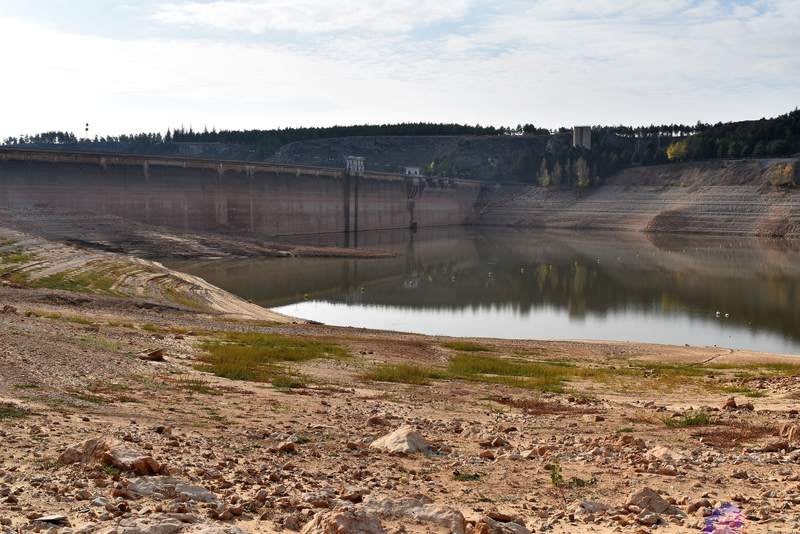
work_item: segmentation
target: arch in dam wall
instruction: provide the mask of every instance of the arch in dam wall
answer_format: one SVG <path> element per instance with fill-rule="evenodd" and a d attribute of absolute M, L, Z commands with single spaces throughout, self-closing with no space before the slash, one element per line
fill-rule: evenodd
<path fill-rule="evenodd" d="M 53 208 L 111 214 L 150 224 L 190 231 L 233 232 L 267 236 L 294 235 L 463 224 L 473 217 L 481 183 L 463 180 L 437 179 L 378 173 L 349 176 L 341 169 L 196 159 L 9 149 L 0 149 L 0 208 Z"/>

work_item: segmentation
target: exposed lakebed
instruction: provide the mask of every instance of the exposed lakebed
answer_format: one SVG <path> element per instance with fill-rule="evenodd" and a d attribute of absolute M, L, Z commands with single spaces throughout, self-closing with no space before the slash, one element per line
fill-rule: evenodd
<path fill-rule="evenodd" d="M 603 232 L 555 232 L 498 228 L 448 228 L 424 229 L 414 234 L 402 230 L 358 234 L 358 247 L 394 251 L 396 257 L 379 259 L 305 258 L 183 261 L 167 263 L 259 304 L 290 315 L 336 325 L 469 337 L 618 340 L 725 347 L 800 355 L 800 243 L 748 239 Z M 343 236 L 309 238 L 304 244 L 343 246 Z"/>

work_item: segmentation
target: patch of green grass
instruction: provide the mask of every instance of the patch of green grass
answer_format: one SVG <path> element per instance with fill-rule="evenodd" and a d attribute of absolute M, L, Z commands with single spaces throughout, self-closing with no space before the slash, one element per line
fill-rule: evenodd
<path fill-rule="evenodd" d="M 569 379 L 582 376 L 585 370 L 577 367 L 573 368 L 545 363 L 495 357 L 466 354 L 460 354 L 450 360 L 447 371 L 450 377 L 505 385 L 542 391 L 557 392 L 563 391 L 563 383 Z"/>
<path fill-rule="evenodd" d="M 101 468 L 107 475 L 112 477 L 120 475 L 123 471 L 121 469 L 115 466 L 109 465 L 105 465 Z"/>
<path fill-rule="evenodd" d="M 470 482 L 479 481 L 482 476 L 478 473 L 464 473 L 456 471 L 454 473 L 454 479 L 458 481 L 465 482 Z"/>
<path fill-rule="evenodd" d="M 141 329 L 145 331 L 157 333 L 161 333 L 165 331 L 160 327 L 156 325 L 149 323 L 145 323 L 140 326 Z"/>
<path fill-rule="evenodd" d="M 191 298 L 191 297 L 186 294 L 180 292 L 173 288 L 163 288 L 162 292 L 163 296 L 170 302 L 191 310 L 200 311 L 207 310 L 208 306 Z"/>
<path fill-rule="evenodd" d="M 279 371 L 273 373 L 273 377 L 269 380 L 274 388 L 281 390 L 288 390 L 288 389 L 305 387 L 307 384 L 307 380 L 299 374 L 291 374 Z"/>
<path fill-rule="evenodd" d="M 108 320 L 106 324 L 109 326 L 113 327 L 134 328 L 135 326 L 134 324 L 129 322 L 112 320 Z"/>
<path fill-rule="evenodd" d="M 683 428 L 699 426 L 706 426 L 714 424 L 714 419 L 706 412 L 698 411 L 700 412 L 688 412 L 678 417 L 672 417 L 664 418 L 663 421 L 666 426 L 670 428 Z"/>
<path fill-rule="evenodd" d="M 17 384 L 13 386 L 14 388 L 19 389 L 41 389 L 41 385 L 34 383 L 23 383 L 21 384 Z"/>
<path fill-rule="evenodd" d="M 624 427 L 619 429 L 615 432 L 620 433 L 630 433 L 634 432 L 634 429 L 630 427 Z"/>
<path fill-rule="evenodd" d="M 30 310 L 24 314 L 28 317 L 47 318 L 56 320 L 62 317 L 61 313 L 55 312 L 50 312 L 35 310 Z"/>
<path fill-rule="evenodd" d="M 738 394 L 747 397 L 754 398 L 758 398 L 765 397 L 766 393 L 760 390 L 750 388 L 746 386 L 725 386 L 720 389 L 725 393 Z"/>
<path fill-rule="evenodd" d="M 91 326 L 95 325 L 95 321 L 87 317 L 72 315 L 62 316 L 63 319 L 67 321 L 72 323 Z"/>
<path fill-rule="evenodd" d="M 375 367 L 363 375 L 365 379 L 374 381 L 424 385 L 429 384 L 430 379 L 445 378 L 446 374 L 441 371 L 405 363 L 394 364 L 390 363 L 384 363 Z"/>
<path fill-rule="evenodd" d="M 17 250 L 13 250 L 4 252 L 0 252 L 0 263 L 17 265 L 34 261 L 38 258 L 33 254 L 24 252 L 18 248 Z"/>
<path fill-rule="evenodd" d="M 73 292 L 91 292 L 111 294 L 115 294 L 111 287 L 115 284 L 115 279 L 94 270 L 84 271 L 79 271 L 65 271 L 29 281 L 29 285 L 33 287 L 68 291 Z"/>
<path fill-rule="evenodd" d="M 442 343 L 442 346 L 449 349 L 458 351 L 463 352 L 490 352 L 491 348 L 481 344 L 473 342 L 463 341 L 454 341 L 450 342 Z"/>
<path fill-rule="evenodd" d="M 304 384 L 303 378 L 290 371 L 284 364 L 291 362 L 302 362 L 315 359 L 335 359 L 348 357 L 347 351 L 341 347 L 332 343 L 304 338 L 260 333 L 229 333 L 221 333 L 216 339 L 204 341 L 199 347 L 206 353 L 199 358 L 202 363 L 197 366 L 199 370 L 213 373 L 218 376 L 230 379 L 272 383 L 275 387 L 284 388 L 296 387 Z"/>
<path fill-rule="evenodd" d="M 22 418 L 28 416 L 30 412 L 13 404 L 0 402 L 0 420 L 7 419 L 11 419 Z"/>

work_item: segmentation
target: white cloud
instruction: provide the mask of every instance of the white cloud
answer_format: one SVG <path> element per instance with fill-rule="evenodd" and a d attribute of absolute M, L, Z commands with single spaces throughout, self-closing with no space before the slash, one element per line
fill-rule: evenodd
<path fill-rule="evenodd" d="M 309 27 L 341 29 L 284 41 L 267 34 L 242 41 L 225 35 L 225 41 L 183 37 L 124 40 L 56 31 L 31 22 L 0 18 L 0 48 L 16 51 L 3 57 L 6 76 L 0 87 L 0 136 L 50 129 L 76 129 L 87 120 L 98 134 L 160 129 L 181 124 L 222 128 L 265 128 L 282 126 L 408 121 L 449 121 L 503 125 L 530 122 L 543 125 L 716 121 L 775 115 L 793 109 L 800 101 L 800 35 L 796 30 L 800 3 L 793 0 L 771 0 L 733 8 L 728 3 L 669 0 L 661 2 L 550 0 L 495 3 L 494 10 L 470 14 L 462 25 L 443 33 L 389 31 L 366 33 L 356 29 L 362 20 L 377 20 L 378 4 L 357 8 L 354 0 L 342 0 L 336 10 L 313 0 L 299 0 L 286 9 L 313 11 L 304 19 Z M 438 6 L 397 17 L 389 25 L 397 29 L 465 10 L 466 2 L 440 1 Z M 295 22 L 285 13 L 281 22 L 271 21 L 269 28 L 289 30 Z M 221 28 L 237 24 L 242 12 L 232 9 Z M 386 2 L 381 5 L 400 10 L 411 3 Z M 250 2 L 228 2 L 237 5 L 256 5 Z"/>
<path fill-rule="evenodd" d="M 420 2 L 416 0 L 373 0 L 366 2 L 354 0 L 218 0 L 211 2 L 170 3 L 161 6 L 152 17 L 159 22 L 187 27 L 197 26 L 221 30 L 244 31 L 257 34 L 269 31 L 287 31 L 304 33 L 357 31 L 364 33 L 407 31 L 419 26 L 465 16 L 471 0 L 437 0 L 433 2 Z"/>

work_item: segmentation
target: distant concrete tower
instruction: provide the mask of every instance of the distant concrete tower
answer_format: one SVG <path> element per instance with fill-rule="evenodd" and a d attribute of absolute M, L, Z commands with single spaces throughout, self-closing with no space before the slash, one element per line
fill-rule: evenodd
<path fill-rule="evenodd" d="M 346 156 L 346 165 L 345 169 L 347 174 L 351 176 L 362 176 L 365 171 L 365 158 L 357 156 Z"/>
<path fill-rule="evenodd" d="M 573 147 L 581 147 L 591 151 L 591 126 L 573 126 Z"/>

